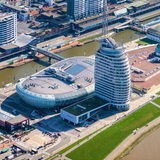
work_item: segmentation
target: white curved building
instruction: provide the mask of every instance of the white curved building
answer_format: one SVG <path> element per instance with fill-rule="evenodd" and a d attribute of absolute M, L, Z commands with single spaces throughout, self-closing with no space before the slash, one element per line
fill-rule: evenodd
<path fill-rule="evenodd" d="M 27 103 L 38 108 L 56 108 L 61 106 L 65 106 L 81 99 L 94 92 L 94 59 L 89 58 L 85 57 L 72 57 L 74 58 L 69 58 L 56 63 L 49 67 L 35 74 L 20 81 L 16 86 L 16 90 L 20 97 Z"/>
<path fill-rule="evenodd" d="M 109 38 L 107 38 L 100 41 L 100 49 L 97 51 L 95 61 L 95 95 L 99 97 L 108 101 L 111 105 L 119 110 L 125 110 L 129 109 L 130 88 L 131 84 L 130 73 L 129 62 L 126 54 L 123 50 L 122 47 L 117 47 L 117 46 L 113 39 Z"/>
<path fill-rule="evenodd" d="M 5 44 L 10 43 L 16 40 L 17 36 L 17 14 L 11 13 L 0 13 L 0 45 L 4 45 Z"/>

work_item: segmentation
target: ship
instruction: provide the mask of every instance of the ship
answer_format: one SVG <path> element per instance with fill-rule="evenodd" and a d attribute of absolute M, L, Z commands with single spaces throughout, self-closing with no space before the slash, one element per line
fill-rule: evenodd
<path fill-rule="evenodd" d="M 16 90 L 21 99 L 27 103 L 28 104 L 37 108 L 54 108 L 66 106 L 70 104 L 80 100 L 93 93 L 94 91 L 95 84 L 94 77 L 94 59 L 88 57 L 82 56 L 78 57 L 76 57 L 68 58 L 64 60 L 58 62 L 32 75 L 28 77 L 21 79 L 16 85 Z"/>

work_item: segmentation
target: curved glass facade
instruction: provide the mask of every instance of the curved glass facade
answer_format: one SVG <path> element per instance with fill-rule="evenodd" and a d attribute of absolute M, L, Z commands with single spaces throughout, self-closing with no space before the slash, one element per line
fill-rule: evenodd
<path fill-rule="evenodd" d="M 128 58 L 126 54 L 122 51 L 122 48 L 118 48 L 113 40 L 109 39 L 103 39 L 100 44 L 100 48 L 97 52 L 96 54 L 95 69 L 95 94 L 100 97 L 110 102 L 110 104 L 121 110 L 126 110 L 129 108 L 130 88 L 131 83 L 130 76 L 130 71 Z"/>
<path fill-rule="evenodd" d="M 56 106 L 56 107 L 60 106 L 64 106 L 72 103 L 77 101 L 90 94 L 94 92 L 94 84 L 91 85 L 91 86 L 78 90 L 63 94 L 55 95 L 43 95 L 31 92 L 27 90 L 25 90 L 21 84 L 22 83 L 18 83 L 16 86 L 16 90 L 20 97 L 27 103 L 38 108 L 52 108 Z"/>
<path fill-rule="evenodd" d="M 70 58 L 59 62 L 27 78 L 20 81 L 16 86 L 16 90 L 20 97 L 27 103 L 38 108 L 52 108 L 61 106 L 65 106 L 77 101 L 90 94 L 94 92 L 94 86 L 95 88 L 94 79 L 92 80 L 92 76 L 94 78 L 94 59 L 92 59 L 85 57 L 73 57 L 75 58 Z M 73 75 L 74 81 L 68 81 L 61 75 L 70 75 L 72 74 Z M 58 66 L 62 70 L 58 71 Z M 59 72 L 64 74 L 58 75 Z M 56 75 L 55 71 L 56 73 L 57 70 L 57 75 Z M 56 66 L 56 72 L 55 69 Z"/>

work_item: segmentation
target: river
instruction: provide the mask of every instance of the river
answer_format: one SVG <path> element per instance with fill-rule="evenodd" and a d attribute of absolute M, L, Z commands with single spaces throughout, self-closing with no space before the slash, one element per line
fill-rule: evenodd
<path fill-rule="evenodd" d="M 160 145 L 160 128 L 158 129 L 146 137 L 137 145 L 133 148 L 133 150 L 125 157 L 121 159 L 123 160 L 160 160 L 160 149 L 159 151 Z"/>
<path fill-rule="evenodd" d="M 0 87 L 1 87 L 8 83 L 14 83 L 19 79 L 26 76 L 30 75 L 44 68 L 45 66 L 36 62 L 33 61 L 31 62 L 15 68 L 11 68 L 5 69 L 0 71 Z M 98 41 L 94 41 L 94 42 L 89 43 L 79 47 L 75 47 L 61 52 L 59 53 L 57 53 L 65 58 L 66 58 L 74 56 L 81 56 L 85 55 L 86 56 L 93 55 L 99 47 L 99 43 Z M 137 39 L 143 36 L 135 31 L 130 30 L 126 30 L 115 34 L 113 37 L 115 40 L 121 44 Z M 49 59 L 45 57 L 41 60 L 46 61 Z M 51 62 L 54 63 L 54 61 Z"/>

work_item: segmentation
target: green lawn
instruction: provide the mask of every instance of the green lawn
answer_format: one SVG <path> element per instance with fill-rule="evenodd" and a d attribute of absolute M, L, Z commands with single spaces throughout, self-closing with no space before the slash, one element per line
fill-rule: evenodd
<path fill-rule="evenodd" d="M 144 38 L 136 42 L 137 43 L 140 45 L 154 44 L 156 44 L 158 43 L 154 41 L 147 38 Z"/>
<path fill-rule="evenodd" d="M 139 128 L 143 126 L 157 117 L 160 116 L 160 109 L 154 106 L 153 104 L 149 103 L 135 112 L 123 119 L 107 129 L 96 136 L 67 155 L 67 157 L 71 158 L 73 160 L 101 160 L 105 158 L 110 152 L 128 136 L 137 128 Z"/>
<path fill-rule="evenodd" d="M 160 104 L 160 97 L 159 97 L 154 100 L 152 101 L 158 104 L 159 106 Z"/>
<path fill-rule="evenodd" d="M 3 140 L 3 137 L 0 136 L 0 141 Z"/>
<path fill-rule="evenodd" d="M 97 34 L 90 36 L 87 37 L 79 40 L 79 42 L 84 42 L 101 36 L 103 35 L 100 33 L 98 34 Z"/>
<path fill-rule="evenodd" d="M 103 128 L 103 127 L 90 134 L 80 139 L 67 147 L 60 151 L 56 154 L 53 155 L 46 159 L 47 160 L 52 160 L 56 157 L 58 156 L 56 155 L 60 155 L 63 154 L 67 151 L 72 148 L 86 139 L 97 132 Z"/>
<path fill-rule="evenodd" d="M 63 108 L 63 110 L 72 114 L 76 116 L 83 114 L 96 108 L 106 104 L 108 103 L 107 101 L 99 98 L 99 97 L 94 96 L 92 97 L 87 99 L 75 104 L 71 105 L 67 107 Z M 85 108 L 82 108 L 83 107 Z"/>
<path fill-rule="evenodd" d="M 156 93 L 156 94 L 160 95 L 160 92 Z"/>

